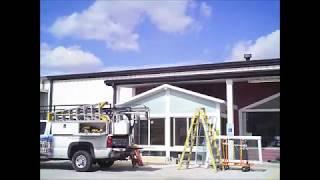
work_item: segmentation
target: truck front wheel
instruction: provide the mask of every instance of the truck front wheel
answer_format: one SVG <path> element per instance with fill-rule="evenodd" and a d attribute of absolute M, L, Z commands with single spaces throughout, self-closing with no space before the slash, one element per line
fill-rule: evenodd
<path fill-rule="evenodd" d="M 90 170 L 92 166 L 92 157 L 88 152 L 79 150 L 81 151 L 79 151 L 75 152 L 72 157 L 72 165 L 75 170 L 79 172 L 85 172 Z"/>

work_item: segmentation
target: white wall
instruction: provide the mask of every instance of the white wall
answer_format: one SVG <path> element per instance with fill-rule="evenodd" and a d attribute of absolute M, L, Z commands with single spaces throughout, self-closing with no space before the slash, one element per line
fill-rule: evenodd
<path fill-rule="evenodd" d="M 46 80 L 42 82 L 40 80 L 40 90 L 44 90 L 49 91 L 50 86 L 50 82 L 47 80 Z"/>
<path fill-rule="evenodd" d="M 218 103 L 210 101 L 193 96 L 179 92 L 170 90 L 170 102 L 171 104 L 170 109 L 170 113 L 174 113 L 172 114 L 178 113 L 189 114 L 187 113 L 193 114 L 196 110 L 197 109 L 202 107 L 205 108 L 207 113 L 211 113 L 220 114 L 220 109 L 217 108 Z"/>
<path fill-rule="evenodd" d="M 129 88 L 123 87 L 119 87 L 120 89 L 120 95 L 117 103 L 121 103 L 126 101 L 133 97 L 134 95 L 135 88 Z"/>
<path fill-rule="evenodd" d="M 48 106 L 48 93 L 44 92 L 40 92 L 40 106 Z"/>
<path fill-rule="evenodd" d="M 104 78 L 97 78 L 95 79 L 84 79 L 62 80 L 55 80 L 53 84 L 53 88 L 52 103 L 53 105 L 74 104 L 93 104 L 105 101 L 112 103 L 113 101 L 113 88 L 104 84 Z M 124 101 L 132 97 L 132 88 L 126 88 L 120 87 L 120 101 Z M 51 86 L 47 85 L 48 89 Z"/>

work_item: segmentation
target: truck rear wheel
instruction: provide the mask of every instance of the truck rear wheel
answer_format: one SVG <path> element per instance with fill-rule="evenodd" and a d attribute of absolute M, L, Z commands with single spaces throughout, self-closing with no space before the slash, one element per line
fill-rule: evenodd
<path fill-rule="evenodd" d="M 81 172 L 85 172 L 90 170 L 92 166 L 92 156 L 86 151 L 84 151 L 80 150 L 80 151 L 75 152 L 72 157 L 72 166 L 76 171 Z"/>
<path fill-rule="evenodd" d="M 98 163 L 100 167 L 105 168 L 111 167 L 114 163 L 114 161 L 110 161 L 100 160 L 96 163 Z"/>

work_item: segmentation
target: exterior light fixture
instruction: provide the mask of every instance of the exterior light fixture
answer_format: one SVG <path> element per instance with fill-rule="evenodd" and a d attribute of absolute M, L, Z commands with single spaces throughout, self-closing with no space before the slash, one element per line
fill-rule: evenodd
<path fill-rule="evenodd" d="M 252 54 L 244 54 L 244 57 L 246 61 L 250 61 L 250 60 L 252 56 Z"/>

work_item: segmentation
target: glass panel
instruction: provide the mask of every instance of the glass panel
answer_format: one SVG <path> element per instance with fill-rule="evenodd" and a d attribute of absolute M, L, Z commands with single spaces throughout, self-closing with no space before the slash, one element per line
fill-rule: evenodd
<path fill-rule="evenodd" d="M 175 118 L 175 145 L 179 145 L 183 146 L 184 145 L 187 133 L 187 123 L 186 118 Z"/>
<path fill-rule="evenodd" d="M 166 156 L 166 152 L 164 151 L 142 151 L 142 155 L 145 156 Z"/>
<path fill-rule="evenodd" d="M 181 157 L 182 153 L 183 152 L 179 152 L 171 151 L 170 153 L 170 157 L 174 158 L 178 158 Z M 195 152 L 192 152 L 191 156 L 191 160 L 195 160 Z M 188 156 L 188 154 L 186 151 L 185 155 L 184 160 L 187 160 Z"/>
<path fill-rule="evenodd" d="M 278 97 L 274 99 L 259 105 L 253 108 L 250 109 L 280 109 L 280 97 Z"/>
<path fill-rule="evenodd" d="M 43 134 L 44 134 L 46 126 L 46 122 L 40 122 L 40 135 Z"/>
<path fill-rule="evenodd" d="M 164 130 L 165 123 L 164 118 L 153 118 L 151 119 L 150 120 L 150 144 L 153 145 L 165 145 L 165 128 Z"/>
<path fill-rule="evenodd" d="M 221 120 L 221 130 L 220 128 L 221 135 L 226 135 L 227 121 L 227 119 L 222 117 Z"/>
<path fill-rule="evenodd" d="M 249 112 L 251 113 L 247 113 L 247 131 L 252 133 L 253 136 L 262 136 L 262 147 L 279 147 L 280 145 L 280 113 L 278 112 Z"/>
<path fill-rule="evenodd" d="M 206 144 L 205 139 L 205 134 L 204 129 L 201 123 L 199 124 L 198 135 L 198 146 L 205 146 L 205 142 Z"/>
<path fill-rule="evenodd" d="M 143 145 L 147 145 L 148 143 L 148 121 L 144 120 L 139 120 L 141 121 L 135 121 L 134 134 L 135 143 L 138 144 Z"/>

